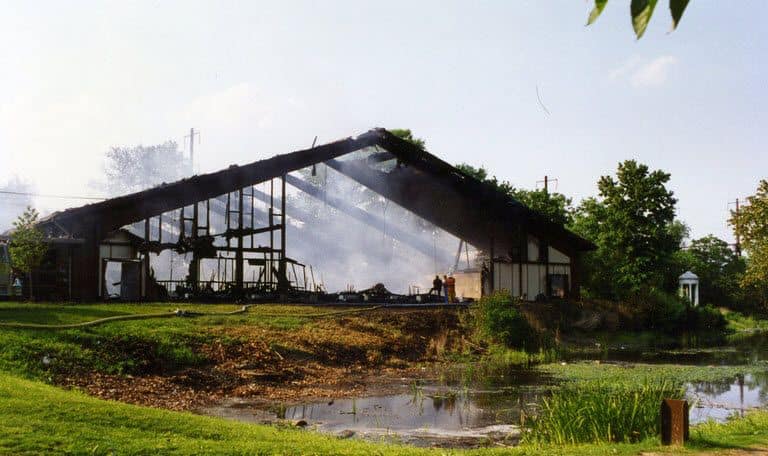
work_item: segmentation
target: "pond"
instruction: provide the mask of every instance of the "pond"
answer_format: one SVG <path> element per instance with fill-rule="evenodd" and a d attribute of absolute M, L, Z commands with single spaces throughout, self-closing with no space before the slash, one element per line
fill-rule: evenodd
<path fill-rule="evenodd" d="M 555 383 L 552 378 L 530 369 L 492 369 L 476 365 L 450 369 L 429 378 L 403 379 L 384 393 L 349 399 L 336 399 L 284 407 L 277 405 L 267 409 L 241 401 L 231 401 L 204 412 L 240 420 L 265 422 L 282 419 L 298 422 L 318 431 L 340 436 L 401 442 L 418 446 L 463 447 L 514 445 L 519 439 L 521 421 L 535 413 L 537 404 L 547 395 Z M 661 347 L 612 347 L 598 352 L 602 363 L 625 363 L 629 361 L 709 365 L 729 365 L 755 363 L 768 360 L 768 339 L 764 334 L 732 339 L 729 345 L 712 346 L 704 342 L 692 347 L 690 339 Z M 686 384 L 691 425 L 711 419 L 722 421 L 733 415 L 741 415 L 752 409 L 768 407 L 768 371 L 717 381 Z M 570 359 L 591 359 L 582 352 Z"/>

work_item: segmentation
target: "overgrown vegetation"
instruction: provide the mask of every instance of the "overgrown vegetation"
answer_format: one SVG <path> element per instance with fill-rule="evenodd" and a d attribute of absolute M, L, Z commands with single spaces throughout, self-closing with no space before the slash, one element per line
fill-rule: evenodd
<path fill-rule="evenodd" d="M 643 382 L 639 385 L 628 382 L 606 382 L 602 381 L 585 384 L 568 384 L 555 390 L 552 396 L 543 400 L 536 416 L 528 421 L 524 439 L 527 443 L 550 443 L 560 445 L 588 443 L 636 442 L 659 435 L 659 405 L 664 398 L 681 398 L 685 394 L 682 385 L 665 380 Z"/>
<path fill-rule="evenodd" d="M 523 349 L 527 351 L 532 351 L 539 348 L 543 341 L 542 336 L 533 329 L 518 307 L 514 305 L 516 302 L 507 291 L 498 291 L 479 300 L 472 312 L 476 334 L 480 339 L 490 343 L 501 344 L 506 347 Z"/>
<path fill-rule="evenodd" d="M 646 329 L 670 333 L 683 330 L 696 331 L 717 331 L 725 328 L 726 322 L 720 311 L 710 305 L 705 305 L 693 307 L 684 298 L 656 290 L 652 290 L 630 297 L 628 303 L 633 315 L 632 319 L 633 327 L 628 329 L 642 330 Z"/>

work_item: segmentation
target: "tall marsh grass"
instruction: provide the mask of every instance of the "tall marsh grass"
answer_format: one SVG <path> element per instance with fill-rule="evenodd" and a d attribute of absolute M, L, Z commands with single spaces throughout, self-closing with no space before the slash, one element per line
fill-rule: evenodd
<path fill-rule="evenodd" d="M 536 416 L 527 420 L 523 442 L 535 444 L 546 443 L 560 445 L 583 443 L 637 442 L 659 434 L 661 401 L 665 398 L 683 398 L 684 390 L 681 384 L 665 381 L 648 381 L 640 385 L 627 383 L 609 384 L 602 382 L 593 382 L 574 384 L 567 384 L 553 392 L 552 396 L 543 401 Z"/>

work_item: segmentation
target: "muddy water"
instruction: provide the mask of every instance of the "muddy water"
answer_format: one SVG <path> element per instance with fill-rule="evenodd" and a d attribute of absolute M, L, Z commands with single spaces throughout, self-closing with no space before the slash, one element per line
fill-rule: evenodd
<path fill-rule="evenodd" d="M 226 403 L 205 413 L 241 420 L 266 422 L 282 419 L 306 423 L 309 428 L 339 436 L 394 441 L 420 446 L 465 447 L 513 445 L 519 440 L 521 421 L 533 413 L 538 403 L 551 389 L 554 381 L 531 370 L 482 368 L 478 366 L 465 366 L 460 369 L 451 369 L 430 378 L 402 379 L 394 389 L 390 386 L 385 394 L 376 394 L 375 390 L 365 397 L 329 400 L 286 407 L 275 406 L 270 410 L 240 402 Z M 741 335 L 726 341 L 684 338 L 658 345 L 607 344 L 596 351 L 580 351 L 563 356 L 568 359 L 577 360 L 599 359 L 605 362 L 655 362 L 708 365 L 734 365 L 768 362 L 768 335 Z M 767 372 L 714 382 L 687 384 L 687 397 L 691 405 L 690 420 L 692 424 L 712 419 L 720 421 L 756 408 L 768 408 L 768 367 Z"/>
<path fill-rule="evenodd" d="M 520 396 L 506 394 L 502 391 L 455 391 L 429 385 L 410 393 L 331 401 L 290 407 L 286 410 L 285 418 L 292 420 L 305 420 L 321 431 L 341 435 L 349 435 L 350 431 L 361 437 L 372 438 L 382 438 L 423 446 L 475 446 L 490 440 L 515 444 L 519 436 L 519 427 L 513 424 L 519 422 L 520 408 Z"/>

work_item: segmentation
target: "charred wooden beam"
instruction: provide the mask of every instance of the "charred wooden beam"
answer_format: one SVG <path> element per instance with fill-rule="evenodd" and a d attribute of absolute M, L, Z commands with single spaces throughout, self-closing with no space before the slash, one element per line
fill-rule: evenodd
<path fill-rule="evenodd" d="M 207 174 L 194 176 L 171 184 L 164 184 L 158 187 L 65 211 L 55 216 L 56 220 L 78 236 L 99 221 L 101 222 L 99 238 L 118 228 L 159 214 L 278 177 L 288 172 L 307 167 L 375 144 L 379 136 L 378 131 L 372 131 L 356 137 L 345 139 L 308 149 L 277 156 L 242 166 L 233 165 L 224 170 Z"/>

